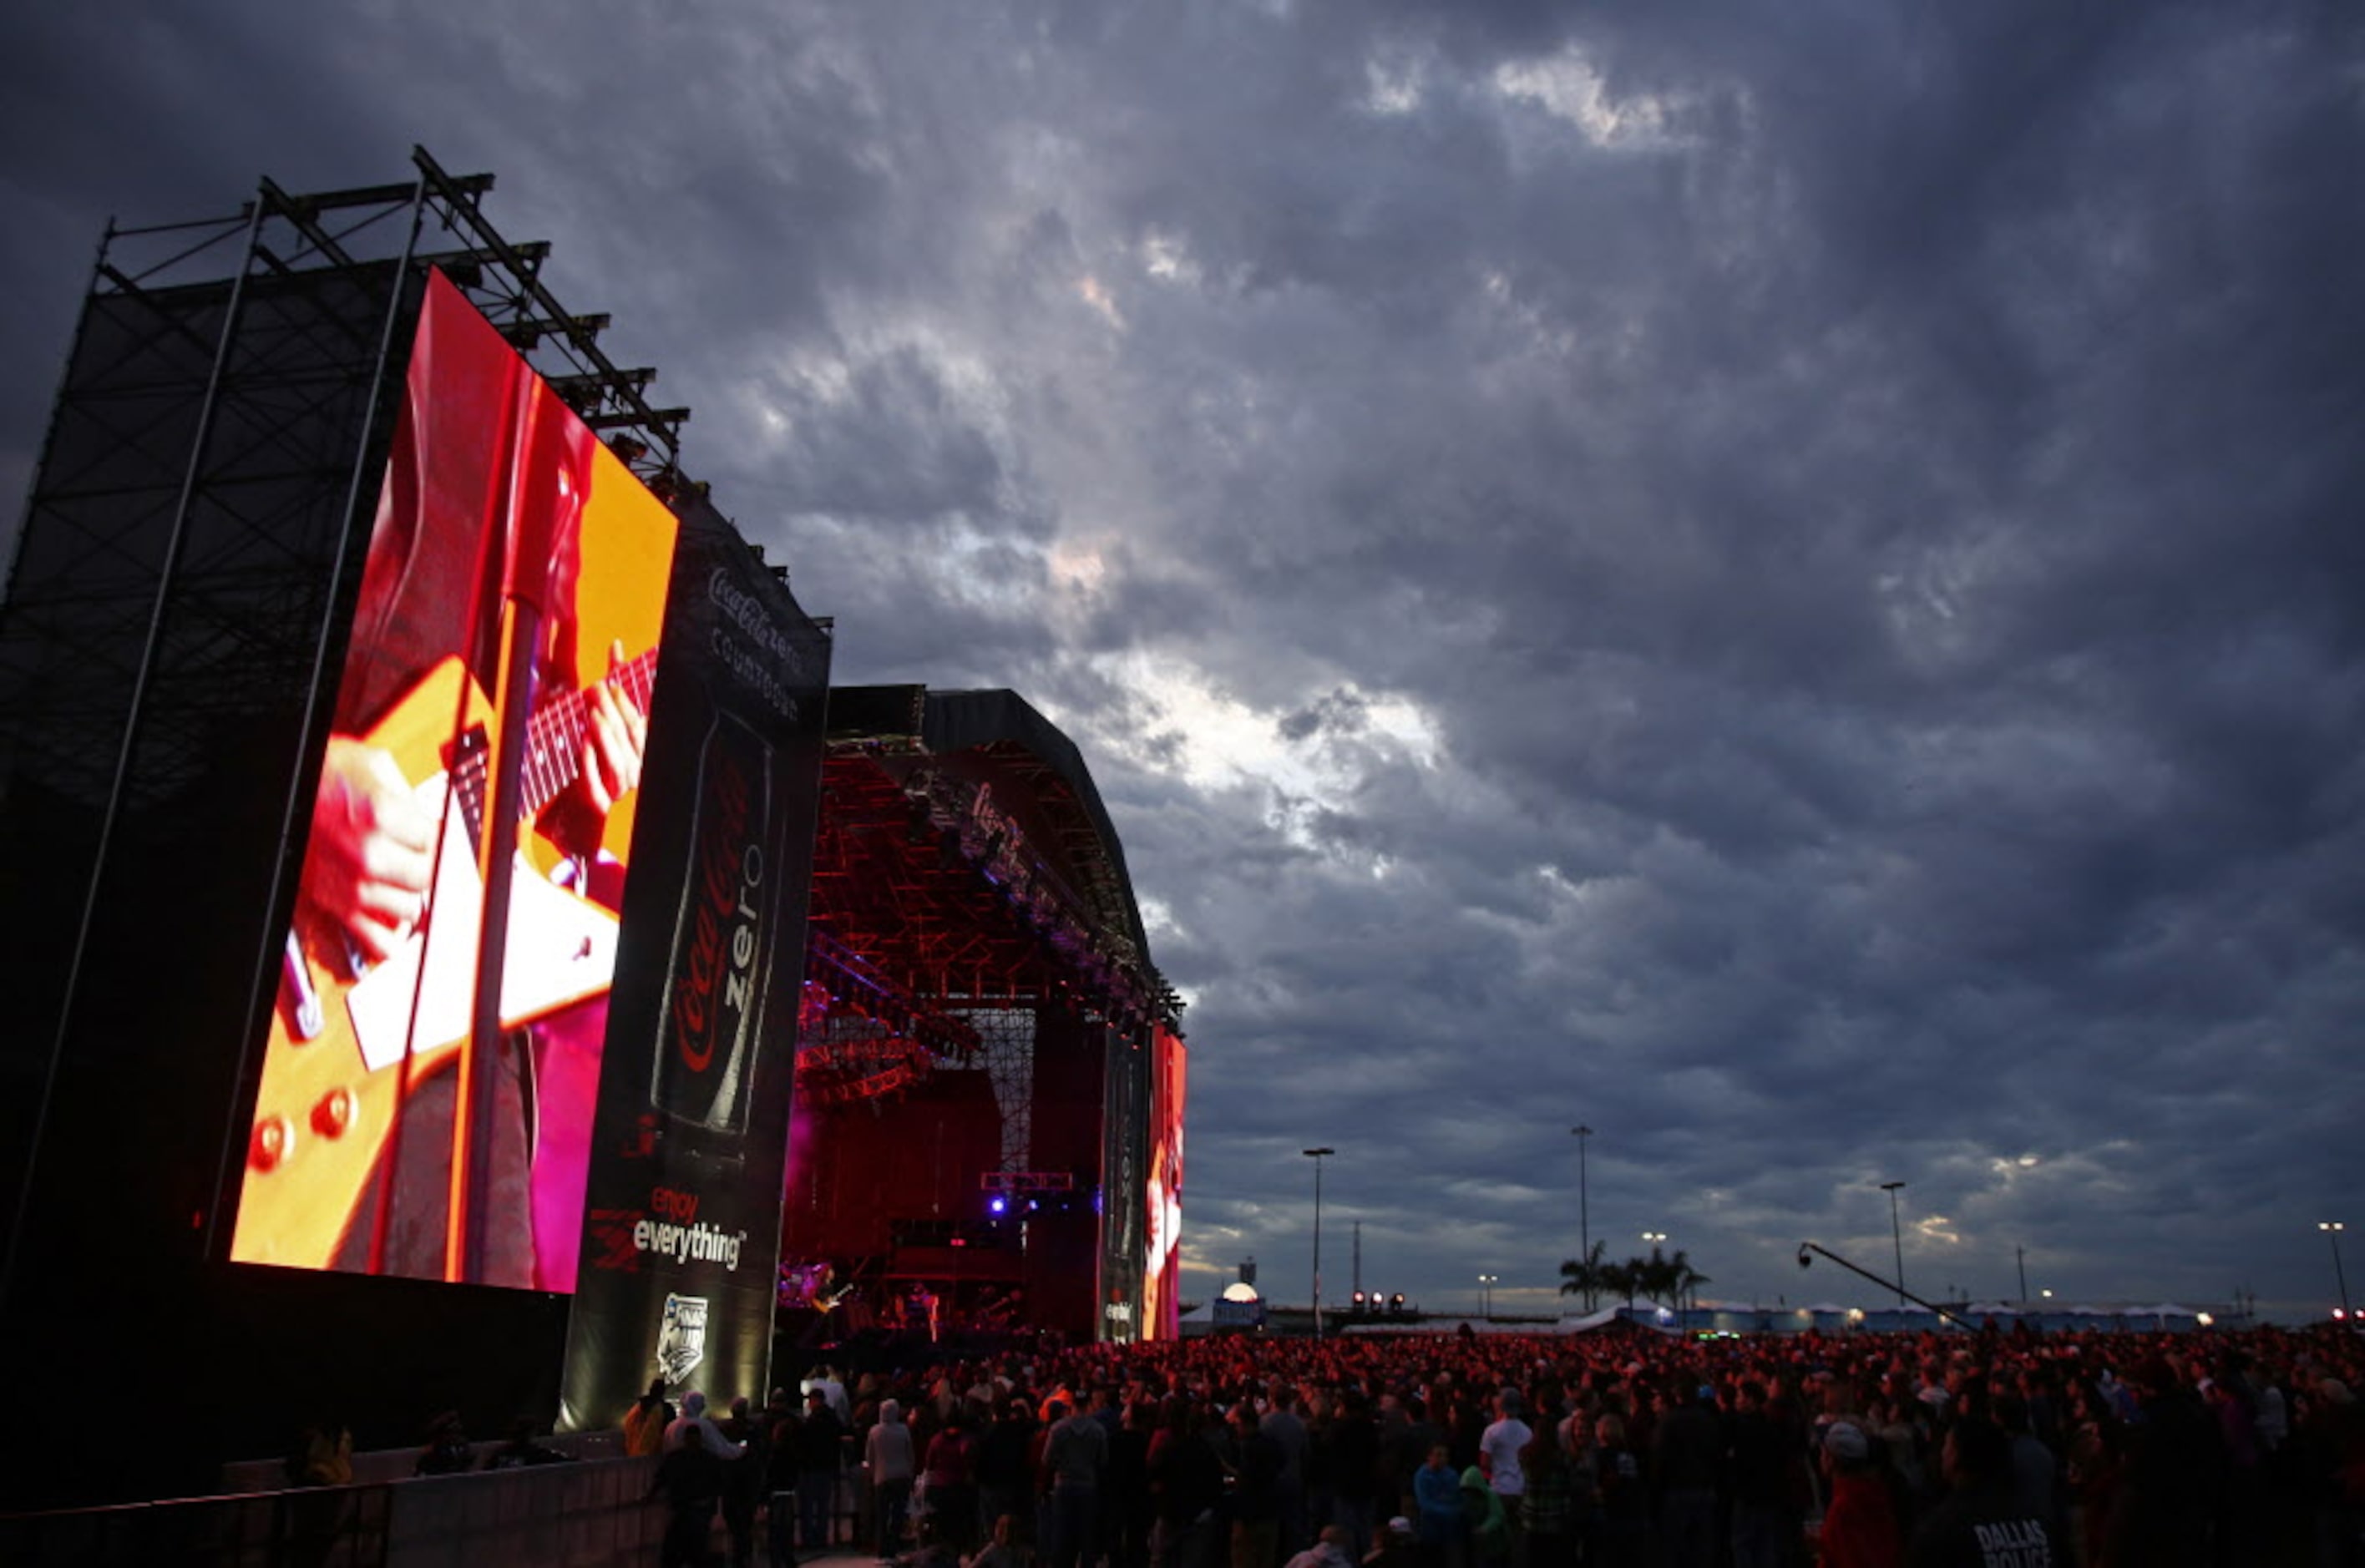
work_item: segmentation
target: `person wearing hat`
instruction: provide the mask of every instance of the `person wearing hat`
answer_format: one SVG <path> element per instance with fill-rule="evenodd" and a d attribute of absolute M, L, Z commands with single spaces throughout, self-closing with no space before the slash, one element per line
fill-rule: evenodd
<path fill-rule="evenodd" d="M 1872 1457 L 1870 1439 L 1860 1426 L 1844 1420 L 1832 1422 L 1824 1430 L 1820 1446 L 1822 1465 L 1829 1483 L 1830 1499 L 1819 1537 L 1821 1568 L 1899 1568 L 1902 1559 L 1903 1542 L 1889 1486 Z"/>
<path fill-rule="evenodd" d="M 662 1450 L 668 1453 L 688 1443 L 701 1446 L 718 1461 L 729 1462 L 740 1459 L 745 1452 L 745 1445 L 726 1438 L 715 1421 L 707 1414 L 708 1403 L 704 1394 L 693 1390 L 683 1396 L 680 1415 L 666 1428 Z"/>
<path fill-rule="evenodd" d="M 1474 1464 L 1464 1469 L 1460 1481 L 1463 1507 L 1467 1529 L 1472 1568 L 1498 1568 L 1511 1561 L 1513 1541 L 1503 1497 L 1492 1488 L 1480 1467 Z"/>
<path fill-rule="evenodd" d="M 644 1393 L 627 1412 L 622 1420 L 623 1451 L 630 1457 L 654 1456 L 661 1452 L 665 1432 L 678 1414 L 672 1403 L 664 1397 L 665 1379 L 661 1376 L 653 1378 Z"/>
<path fill-rule="evenodd" d="M 1389 1520 L 1380 1532 L 1371 1551 L 1362 1558 L 1362 1568 L 1418 1568 L 1420 1560 L 1413 1523 L 1407 1517 L 1396 1516 Z"/>

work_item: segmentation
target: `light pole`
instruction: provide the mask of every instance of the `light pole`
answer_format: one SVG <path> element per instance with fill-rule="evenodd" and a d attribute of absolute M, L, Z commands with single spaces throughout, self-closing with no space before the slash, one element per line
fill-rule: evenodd
<path fill-rule="evenodd" d="M 1481 1287 L 1482 1316 L 1490 1322 L 1492 1314 L 1491 1300 L 1491 1286 L 1499 1281 L 1499 1276 L 1482 1274 L 1477 1278 Z"/>
<path fill-rule="evenodd" d="M 1651 1245 L 1654 1258 L 1658 1256 L 1660 1248 L 1668 1238 L 1666 1233 L 1652 1231 L 1641 1233 L 1641 1239 Z"/>
<path fill-rule="evenodd" d="M 1879 1184 L 1890 1195 L 1892 1209 L 1892 1231 L 1900 1324 L 1906 1305 L 1901 1250 L 1901 1231 L 1899 1215 L 1898 1192 L 1907 1184 L 1901 1181 L 1893 1181 Z"/>
<path fill-rule="evenodd" d="M 1578 1139 L 1580 1161 L 1580 1266 L 1588 1271 L 1580 1277 L 1588 1281 L 1585 1293 L 1586 1307 L 1588 1312 L 1595 1309 L 1597 1304 L 1590 1283 L 1589 1195 L 1587 1185 L 1586 1157 L 1587 1141 L 1594 1132 L 1588 1126 L 1581 1125 L 1571 1129 L 1571 1134 Z"/>
<path fill-rule="evenodd" d="M 1336 1153 L 1334 1148 L 1324 1147 L 1302 1150 L 1303 1155 L 1315 1160 L 1315 1201 L 1312 1277 L 1313 1316 L 1314 1337 L 1318 1340 L 1322 1336 L 1322 1323 L 1320 1295 L 1320 1262 L 1322 1159 Z"/>
<path fill-rule="evenodd" d="M 2349 1299 L 2338 1241 L 2345 1226 L 2342 1221 L 2319 1222 L 2318 1229 L 2326 1235 L 2330 1243 L 2341 1300 L 2343 1319 L 2347 1320 L 2351 1315 Z"/>

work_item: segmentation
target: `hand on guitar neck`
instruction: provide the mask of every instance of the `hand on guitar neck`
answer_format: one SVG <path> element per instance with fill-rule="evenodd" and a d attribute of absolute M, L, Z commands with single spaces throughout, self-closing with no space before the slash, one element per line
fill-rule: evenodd
<path fill-rule="evenodd" d="M 373 964 L 389 958 L 423 919 L 437 825 L 421 809 L 413 788 L 387 752 L 349 735 L 333 735 L 328 743 L 302 882 L 304 899 L 344 932 L 359 955 Z M 597 850 L 608 815 L 620 799 L 639 784 L 646 736 L 646 718 L 614 674 L 626 661 L 621 643 L 611 645 L 611 678 L 588 692 L 582 763 L 572 784 L 545 810 L 543 825 L 549 837 L 569 852 L 588 856 Z"/>
<path fill-rule="evenodd" d="M 576 778 L 544 812 L 541 825 L 547 835 L 569 853 L 588 857 L 598 850 L 609 814 L 623 796 L 638 786 L 645 748 L 647 719 L 618 678 L 627 661 L 620 641 L 611 644 L 608 678 L 586 693 L 586 740 Z"/>

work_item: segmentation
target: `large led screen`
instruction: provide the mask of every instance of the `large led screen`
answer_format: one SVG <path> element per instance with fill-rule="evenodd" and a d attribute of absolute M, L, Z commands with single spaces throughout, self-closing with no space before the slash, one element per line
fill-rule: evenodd
<path fill-rule="evenodd" d="M 1170 1339 L 1179 1336 L 1179 1310 L 1184 1109 L 1188 1058 L 1182 1040 L 1162 1025 L 1154 1033 L 1152 1066 L 1154 1076 L 1149 1169 L 1147 1187 L 1148 1233 L 1143 1315 L 1143 1338 Z"/>
<path fill-rule="evenodd" d="M 325 754 L 263 1061 L 231 1253 L 238 1260 L 570 1292 L 577 1272 L 585 1179 L 654 670 L 678 529 L 674 519 L 439 272 L 425 291 Z"/>

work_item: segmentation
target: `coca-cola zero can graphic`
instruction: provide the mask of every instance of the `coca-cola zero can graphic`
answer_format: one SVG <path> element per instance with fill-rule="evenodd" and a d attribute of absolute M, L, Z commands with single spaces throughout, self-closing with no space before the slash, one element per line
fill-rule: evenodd
<path fill-rule="evenodd" d="M 677 1127 L 704 1132 L 734 1145 L 745 1131 L 753 1067 L 768 966 L 770 912 L 779 875 L 769 839 L 772 747 L 739 720 L 718 709 L 704 742 L 693 799 L 687 877 L 672 946 L 650 1086 L 650 1104 Z"/>

